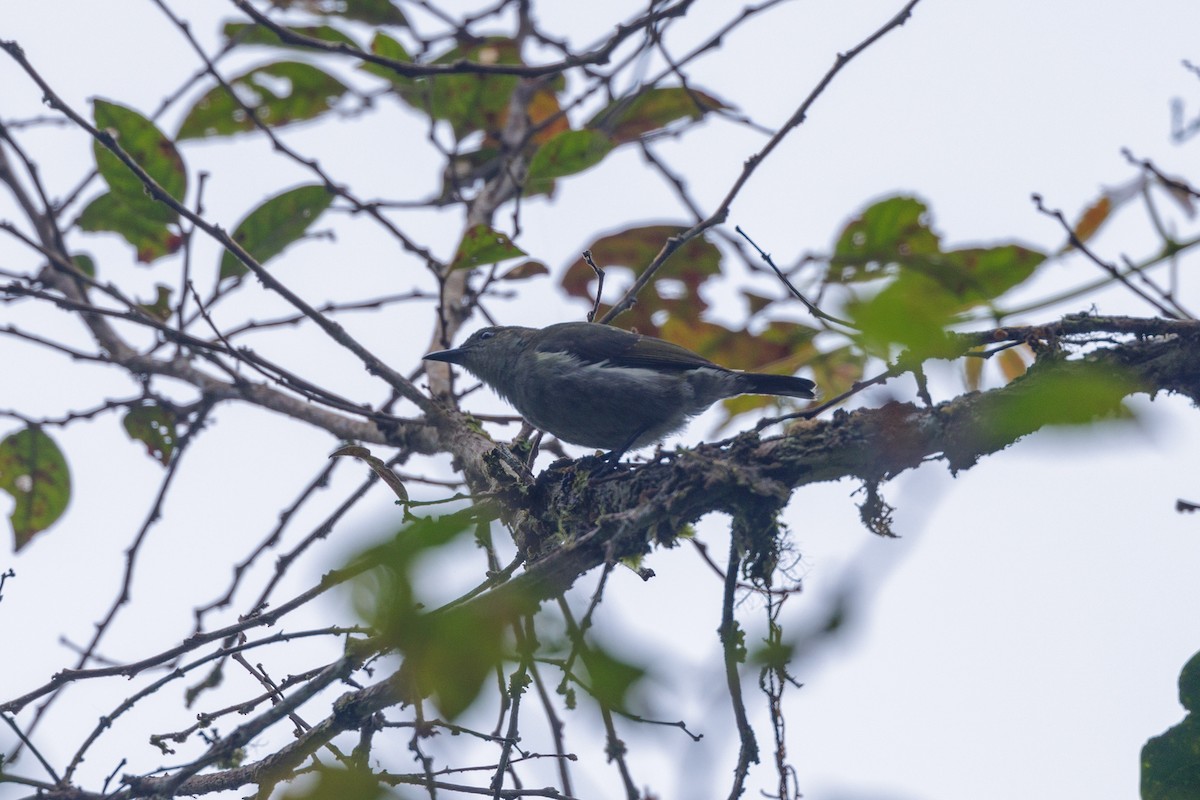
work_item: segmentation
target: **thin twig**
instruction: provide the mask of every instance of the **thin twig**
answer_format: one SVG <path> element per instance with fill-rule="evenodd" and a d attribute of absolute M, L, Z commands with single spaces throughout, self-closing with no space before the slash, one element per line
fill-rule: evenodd
<path fill-rule="evenodd" d="M 605 277 L 605 271 L 594 262 L 592 251 L 589 249 L 583 251 L 582 255 L 584 260 L 593 270 L 597 277 L 598 282 L 594 304 L 592 309 L 587 313 L 587 322 L 593 322 L 600 308 Z"/>
<path fill-rule="evenodd" d="M 788 120 L 771 138 L 764 147 L 746 160 L 741 172 L 714 211 L 706 218 L 685 231 L 668 238 L 659 252 L 624 294 L 603 317 L 601 321 L 607 323 L 631 306 L 637 296 L 671 255 L 687 242 L 726 220 L 734 200 L 759 166 L 775 149 L 790 132 L 804 122 L 811 107 L 840 71 L 856 57 L 890 31 L 904 24 L 920 0 L 911 0 L 886 23 L 852 49 L 837 56 L 833 65 L 802 102 Z"/>

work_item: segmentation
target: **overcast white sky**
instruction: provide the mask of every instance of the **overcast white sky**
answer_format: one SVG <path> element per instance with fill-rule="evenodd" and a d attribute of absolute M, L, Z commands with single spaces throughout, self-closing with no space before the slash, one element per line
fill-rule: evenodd
<path fill-rule="evenodd" d="M 807 799 L 820 800 L 1136 796 L 1139 747 L 1182 717 L 1174 686 L 1180 667 L 1200 646 L 1200 519 L 1175 513 L 1176 497 L 1200 498 L 1200 416 L 1177 398 L 1140 399 L 1135 423 L 1037 435 L 955 477 L 935 462 L 886 486 L 902 539 L 880 540 L 861 529 L 849 482 L 803 489 L 787 512 L 808 592 L 790 602 L 792 627 L 819 616 L 849 576 L 861 590 L 846 636 L 796 667 L 805 688 L 792 692 L 789 749 Z M 828 248 L 846 219 L 876 196 L 912 192 L 929 202 L 937 228 L 952 245 L 1013 239 L 1053 250 L 1062 235 L 1029 201 L 1032 191 L 1073 216 L 1103 189 L 1134 175 L 1119 153 L 1123 146 L 1197 182 L 1200 139 L 1178 147 L 1169 141 L 1169 102 L 1181 97 L 1192 116 L 1200 112 L 1200 80 L 1179 62 L 1200 62 L 1200 2 L 1176 0 L 1151 4 L 1016 0 L 986 4 L 923 0 L 912 19 L 847 69 L 740 196 L 731 216 L 781 261 Z M 133 593 L 140 610 L 123 616 L 104 651 L 115 660 L 135 659 L 188 633 L 188 610 L 224 585 L 230 553 L 242 554 L 321 465 L 333 442 L 264 413 L 226 408 L 192 452 L 148 545 Z M 115 592 L 126 545 L 148 509 L 162 470 L 126 441 L 115 419 L 107 418 L 53 432 L 70 457 L 77 491 L 65 520 L 15 558 L 0 558 L 18 571 L 0 606 L 0 685 L 4 699 L 38 684 L 72 659 L 58 637 L 81 643 Z M 60 95 L 82 112 L 97 95 L 149 112 L 199 65 L 151 3 L 10 2 L 0 18 L 0 38 L 17 40 Z M 768 126 L 783 122 L 832 62 L 902 6 L 900 0 L 790 3 L 730 36 L 722 52 L 693 66 L 690 79 Z M 620 572 L 609 589 L 601 632 L 675 651 L 700 683 L 712 677 L 719 588 L 682 548 L 652 555 L 653 582 Z M 645 165 L 632 150 L 561 186 L 556 201 L 525 204 L 520 245 L 559 273 L 595 234 L 643 220 L 678 220 L 683 215 L 667 189 L 644 179 Z M 440 168 L 417 117 L 386 101 L 377 115 L 341 126 L 297 128 L 285 137 L 363 195 L 415 200 L 428 194 Z M 362 220 L 339 217 L 337 240 L 309 242 L 289 254 L 287 282 L 313 304 L 429 286 L 420 268 Z M 131 393 L 128 382 L 0 336 L 0 407 L 47 416 Z M 262 142 L 184 147 L 188 166 L 212 172 L 204 200 L 211 218 L 228 226 L 264 197 L 308 178 Z M 763 137 L 725 123 L 712 122 L 662 151 L 706 208 L 716 204 Z M 672 743 L 668 762 L 633 729 L 635 777 L 666 797 L 706 797 L 710 780 L 725 788 L 728 763 Z M 428 342 L 433 310 L 416 304 L 343 319 L 355 335 L 407 372 Z M 288 329 L 260 341 L 296 365 L 321 365 L 322 379 L 346 395 L 375 401 L 381 392 L 351 359 L 319 338 Z M 91 147 L 71 129 L 46 128 L 23 137 L 53 193 L 64 195 L 91 166 Z M 540 3 L 544 26 L 592 42 L 638 3 Z M 535 325 L 583 317 L 544 281 L 492 310 L 503 322 Z M 107 237 L 76 237 L 112 277 L 147 297 L 159 276 L 129 263 L 126 246 Z M 380 491 L 331 550 L 291 587 L 300 590 L 395 513 Z M 1132 211 L 1095 241 L 1110 258 L 1144 256 L 1153 243 L 1143 214 Z M 9 60 L 0 58 L 0 116 L 7 120 L 39 113 L 38 93 Z M 41 733 L 109 711 L 126 686 L 75 694 L 57 708 Z M 210 48 L 232 4 L 193 0 L 171 4 Z M 448 256 L 458 240 L 460 216 L 428 213 L 416 227 L 423 243 Z M 86 764 L 91 776 L 110 772 L 142 721 L 134 719 Z M 709 746 L 722 740 L 725 710 L 712 698 L 690 706 Z M 1027 296 L 1095 277 L 1086 263 L 1057 265 Z M 222 311 L 264 318 L 286 310 L 279 301 L 254 290 Z M 729 16 L 730 3 L 700 0 L 684 29 L 700 31 Z M 1150 313 L 1120 293 L 1108 292 L 1094 301 L 1104 313 Z M 0 237 L 0 267 L 25 269 L 34 261 L 9 238 Z M 733 293 L 711 297 L 717 318 L 736 321 L 744 311 Z M 30 307 L 0 306 L 0 323 L 34 324 Z M 596 771 L 589 798 L 614 796 L 612 771 Z M 362 477 L 344 468 L 329 494 L 338 497 Z M 724 553 L 719 519 L 703 529 L 716 553 Z M 694 443 L 712 430 L 700 419 L 678 441 Z M 9 197 L 0 193 L 0 220 L 20 218 Z M 216 264 L 217 249 L 202 241 L 196 263 Z M 1184 296 L 1200 306 L 1196 280 L 1184 271 Z M 52 334 L 83 341 L 65 316 Z M 877 403 L 908 390 L 902 385 L 869 398 Z M 751 791 L 772 785 L 766 763 Z M 60 758 L 77 744 L 44 742 Z M 172 132 L 181 117 L 173 110 L 162 126 Z"/>

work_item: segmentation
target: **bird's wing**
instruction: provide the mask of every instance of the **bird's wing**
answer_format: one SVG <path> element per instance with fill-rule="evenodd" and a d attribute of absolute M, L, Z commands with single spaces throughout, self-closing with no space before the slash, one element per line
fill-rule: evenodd
<path fill-rule="evenodd" d="M 643 336 L 636 336 L 635 340 L 616 362 L 623 366 L 686 370 L 715 365 L 711 361 L 683 347 L 661 339 Z"/>
<path fill-rule="evenodd" d="M 677 369 L 684 370 L 714 365 L 710 361 L 676 344 L 652 337 L 643 336 L 610 326 L 594 323 L 565 323 L 546 328 L 536 350 L 543 352 L 568 352 L 585 363 L 598 363 L 604 361 L 617 366 L 636 368 L 640 367 L 667 370 Z M 579 329 L 584 325 L 587 329 L 586 334 Z"/>

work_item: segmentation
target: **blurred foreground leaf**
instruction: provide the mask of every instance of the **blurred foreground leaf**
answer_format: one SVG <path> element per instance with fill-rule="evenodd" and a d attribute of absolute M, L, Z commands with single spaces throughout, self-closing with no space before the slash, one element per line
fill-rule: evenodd
<path fill-rule="evenodd" d="M 320 766 L 316 768 L 316 781 L 312 781 L 312 775 L 305 776 L 302 789 L 292 785 L 280 796 L 281 800 L 377 800 L 381 798 L 396 797 L 395 793 L 380 783 L 379 778 L 366 769 L 357 770 Z"/>
<path fill-rule="evenodd" d="M 414 585 L 416 573 L 425 555 L 452 542 L 475 524 L 472 514 L 465 512 L 434 519 L 417 519 L 388 542 L 366 552 L 362 557 L 378 564 L 356 587 L 357 604 L 366 622 L 376 630 L 385 647 L 398 651 L 404 658 L 400 679 L 411 694 L 430 698 L 447 719 L 454 719 L 473 703 L 488 678 L 512 651 L 506 635 L 509 624 L 519 613 L 529 613 L 537 603 L 517 597 L 513 592 L 499 594 L 488 603 L 467 603 L 444 610 L 427 613 Z"/>
<path fill-rule="evenodd" d="M 1200 653 L 1196 653 L 1184 666 L 1179 677 L 1179 693 L 1181 705 L 1189 712 L 1181 722 L 1160 735 L 1149 739 L 1141 751 L 1141 797 L 1145 800 L 1193 800 L 1200 789 L 1200 713 L 1200 660 Z"/>
<path fill-rule="evenodd" d="M 629 696 L 631 691 L 646 676 L 646 669 L 618 658 L 605 648 L 593 644 L 583 650 L 582 658 L 587 669 L 589 681 L 589 693 L 603 706 L 624 713 L 630 713 Z"/>
<path fill-rule="evenodd" d="M 939 238 L 928 225 L 926 205 L 912 197 L 893 197 L 875 204 L 846 226 L 839 238 L 829 268 L 828 281 L 849 284 L 883 280 L 883 285 L 866 299 L 855 299 L 848 303 L 849 316 L 859 330 L 858 341 L 868 352 L 889 359 L 894 347 L 902 347 L 918 358 L 939 356 L 945 349 L 945 333 L 962 313 L 988 305 L 1009 290 L 1030 278 L 1046 258 L 1045 254 L 1014 244 L 943 251 Z"/>

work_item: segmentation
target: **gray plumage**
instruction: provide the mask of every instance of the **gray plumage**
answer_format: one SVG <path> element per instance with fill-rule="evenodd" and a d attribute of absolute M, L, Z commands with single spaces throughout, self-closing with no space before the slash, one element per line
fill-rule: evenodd
<path fill-rule="evenodd" d="M 511 403 L 531 425 L 573 444 L 619 452 L 651 445 L 683 426 L 690 417 L 701 413 L 716 401 L 741 394 L 765 394 L 813 398 L 814 382 L 798 377 L 736 371 L 722 367 L 682 347 L 663 340 L 596 323 L 567 322 L 540 329 L 512 326 L 490 327 L 476 332 L 457 348 L 430 353 L 424 358 L 460 365 Z"/>

